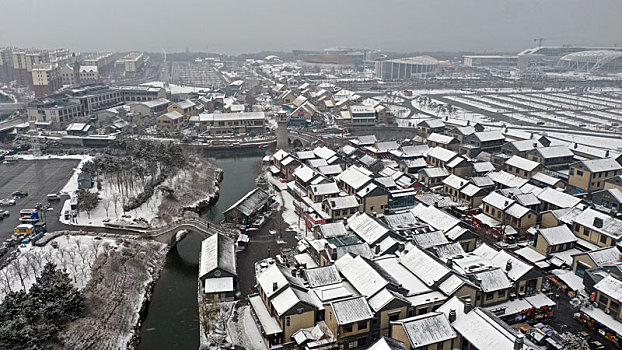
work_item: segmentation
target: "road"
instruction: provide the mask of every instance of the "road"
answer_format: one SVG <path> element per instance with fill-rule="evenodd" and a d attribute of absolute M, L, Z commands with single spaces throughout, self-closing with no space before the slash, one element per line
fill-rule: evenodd
<path fill-rule="evenodd" d="M 19 210 L 26 208 L 34 208 L 37 203 L 47 204 L 46 195 L 59 192 L 65 185 L 73 173 L 72 169 L 78 164 L 78 160 L 51 159 L 47 160 L 20 160 L 13 164 L 0 164 L 0 198 L 11 198 L 12 192 L 19 190 L 28 192 L 28 197 L 16 199 L 16 205 L 2 208 L 10 211 L 10 216 L 0 221 L 0 243 L 11 237 L 13 230 L 19 223 Z M 47 222 L 48 231 L 63 230 L 67 227 L 58 221 L 62 203 L 58 201 L 50 204 L 53 210 L 45 212 L 45 218 Z"/>

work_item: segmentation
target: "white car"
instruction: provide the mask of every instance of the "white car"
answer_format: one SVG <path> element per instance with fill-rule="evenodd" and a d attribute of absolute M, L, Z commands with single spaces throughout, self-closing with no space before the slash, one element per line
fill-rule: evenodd
<path fill-rule="evenodd" d="M 13 199 L 0 199 L 0 205 L 5 206 L 10 205 L 12 206 L 16 204 L 16 201 Z"/>

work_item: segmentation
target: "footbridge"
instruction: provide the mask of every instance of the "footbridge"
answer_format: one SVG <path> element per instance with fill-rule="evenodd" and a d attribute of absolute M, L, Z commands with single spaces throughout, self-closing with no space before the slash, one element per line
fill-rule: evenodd
<path fill-rule="evenodd" d="M 204 239 L 218 233 L 230 235 L 230 230 L 225 228 L 218 224 L 211 223 L 203 219 L 182 219 L 166 226 L 146 231 L 143 235 L 145 237 L 150 238 L 170 246 L 174 246 L 185 237 L 188 233 L 193 232 L 200 234 Z"/>

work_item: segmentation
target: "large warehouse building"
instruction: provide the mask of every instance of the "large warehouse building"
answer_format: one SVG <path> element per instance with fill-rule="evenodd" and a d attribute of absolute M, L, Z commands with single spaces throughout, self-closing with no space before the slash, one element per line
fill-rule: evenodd
<path fill-rule="evenodd" d="M 436 73 L 439 69 L 439 61 L 432 57 L 428 56 L 416 56 L 418 57 L 413 57 L 379 61 L 375 63 L 376 77 L 381 80 L 405 80 L 432 73 Z"/>

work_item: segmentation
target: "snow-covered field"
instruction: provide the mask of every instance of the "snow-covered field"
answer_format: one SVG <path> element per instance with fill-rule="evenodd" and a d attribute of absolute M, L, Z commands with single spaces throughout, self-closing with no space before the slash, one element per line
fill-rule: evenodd
<path fill-rule="evenodd" d="M 113 249 L 117 246 L 116 239 L 109 238 L 97 239 L 93 236 L 83 236 L 61 235 L 42 247 L 28 245 L 20 249 L 20 253 L 17 258 L 0 271 L 0 302 L 9 292 L 21 290 L 28 290 L 36 280 L 44 266 L 49 262 L 56 264 L 57 268 L 65 270 L 70 276 L 74 284 L 78 289 L 82 289 L 91 277 L 91 271 L 97 255 L 109 249 Z"/>

